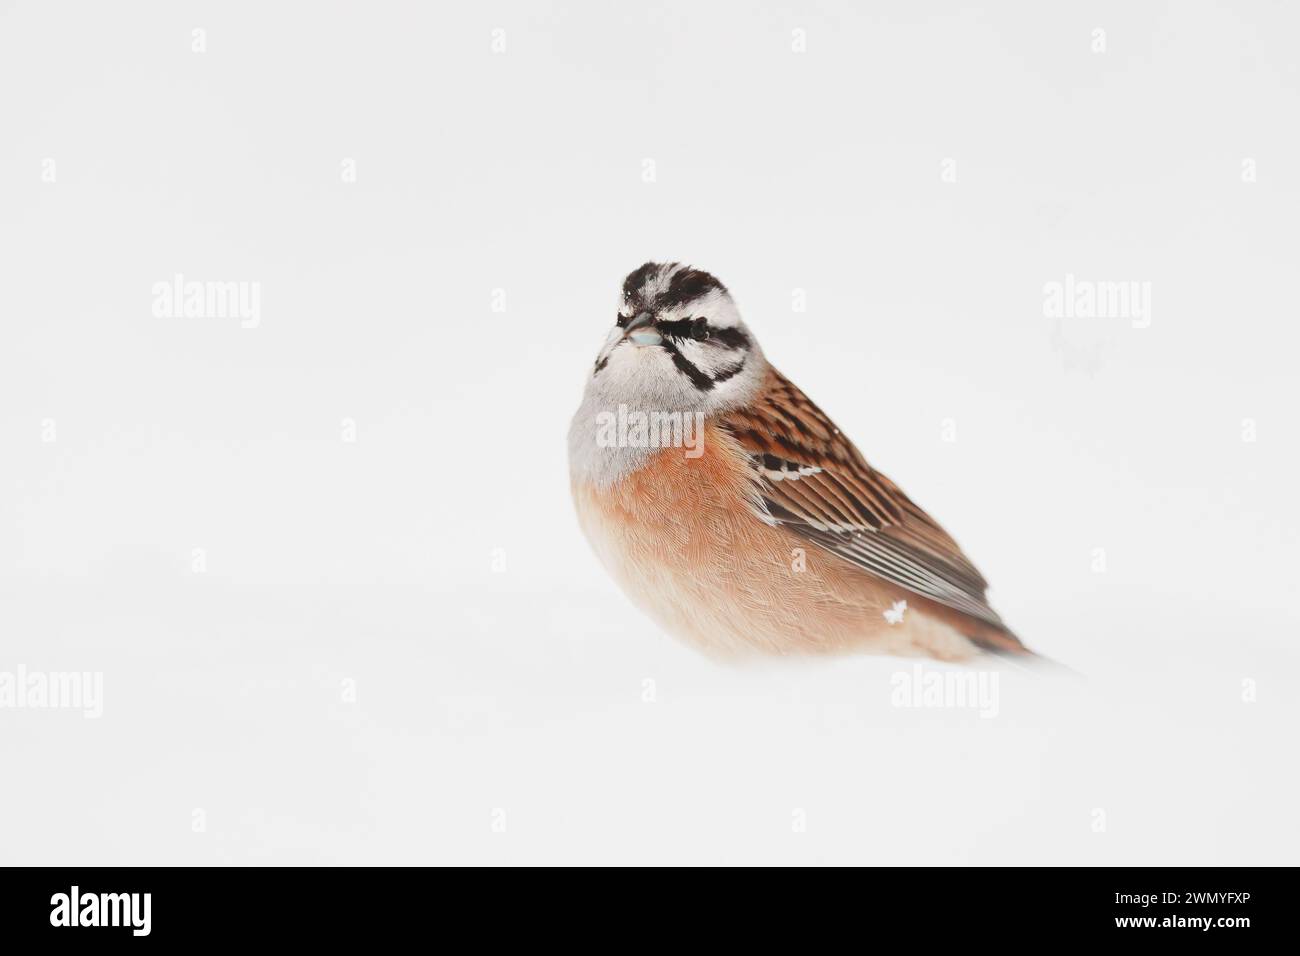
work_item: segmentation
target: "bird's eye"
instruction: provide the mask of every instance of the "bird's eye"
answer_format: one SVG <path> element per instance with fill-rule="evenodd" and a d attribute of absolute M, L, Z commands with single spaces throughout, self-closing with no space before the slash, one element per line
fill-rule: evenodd
<path fill-rule="evenodd" d="M 625 326 L 628 321 L 628 317 L 618 313 L 616 320 L 616 325 L 621 328 Z"/>
<path fill-rule="evenodd" d="M 697 317 L 692 324 L 691 331 L 692 338 L 698 341 L 704 341 L 708 340 L 711 334 L 706 317 Z"/>

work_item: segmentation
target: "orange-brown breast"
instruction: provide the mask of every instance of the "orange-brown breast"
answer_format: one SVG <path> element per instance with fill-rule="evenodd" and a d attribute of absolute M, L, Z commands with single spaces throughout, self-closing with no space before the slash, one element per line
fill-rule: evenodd
<path fill-rule="evenodd" d="M 581 525 L 601 560 L 630 597 L 666 629 L 717 656 L 759 651 L 778 654 L 858 650 L 868 652 L 962 660 L 975 655 L 974 645 L 955 627 L 952 614 L 924 598 L 882 580 L 757 517 L 749 502 L 754 490 L 747 455 L 729 433 L 711 423 L 705 426 L 702 455 L 692 459 L 683 448 L 662 449 L 645 465 L 607 490 L 576 482 L 573 491 Z M 884 615 L 901 601 L 908 602 L 901 620 L 891 624 Z"/>

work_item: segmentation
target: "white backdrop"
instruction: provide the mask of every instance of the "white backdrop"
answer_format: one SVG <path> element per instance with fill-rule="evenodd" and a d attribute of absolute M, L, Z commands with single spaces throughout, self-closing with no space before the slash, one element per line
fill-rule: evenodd
<path fill-rule="evenodd" d="M 1300 96 L 1294 7 L 1280 3 L 1005 4 L 616 3 L 490 4 L 0 4 L 0 674 L 101 674 L 102 710 L 0 706 L 0 862 L 64 864 L 377 862 L 1297 863 L 1297 723 L 1296 264 L 1300 257 Z M 833 416 L 869 458 L 945 524 L 993 583 L 993 602 L 1029 645 L 1089 676 L 1080 684 L 1002 675 L 998 713 L 893 707 L 890 680 L 909 663 L 866 658 L 725 668 L 676 643 L 635 611 L 596 564 L 571 514 L 564 436 L 626 272 L 650 258 L 689 261 L 727 282 L 769 357 Z M 1149 318 L 1048 316 L 1044 286 L 1067 279 L 1149 283 Z M 180 273 L 189 281 L 250 283 L 258 313 L 167 314 L 154 291 Z"/>

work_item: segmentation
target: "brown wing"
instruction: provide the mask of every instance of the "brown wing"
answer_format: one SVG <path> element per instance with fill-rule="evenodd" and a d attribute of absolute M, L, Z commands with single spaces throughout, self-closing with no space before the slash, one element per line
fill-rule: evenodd
<path fill-rule="evenodd" d="M 954 540 L 888 478 L 874 470 L 828 417 L 792 383 L 773 369 L 759 398 L 745 408 L 725 414 L 721 422 L 751 456 L 765 520 L 788 528 L 811 542 L 877 576 L 1000 629 L 1006 627 L 985 600 L 986 581 L 962 553 Z"/>

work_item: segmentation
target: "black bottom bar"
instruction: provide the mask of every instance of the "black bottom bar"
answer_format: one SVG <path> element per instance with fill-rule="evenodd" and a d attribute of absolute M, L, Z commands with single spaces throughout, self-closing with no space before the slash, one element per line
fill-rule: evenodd
<path fill-rule="evenodd" d="M 324 944 L 399 941 L 416 932 L 444 935 L 466 930 L 495 940 L 507 927 L 530 933 L 538 944 L 572 939 L 665 941 L 687 925 L 693 943 L 700 933 L 734 942 L 756 935 L 770 943 L 783 931 L 807 945 L 809 935 L 850 934 L 868 950 L 899 933 L 920 933 L 925 944 L 946 940 L 986 945 L 1011 940 L 1108 940 L 1178 946 L 1201 940 L 1227 946 L 1291 933 L 1291 914 L 1286 911 L 1295 871 L 1274 869 L 1166 868 L 1104 869 L 873 869 L 768 873 L 659 870 L 614 873 L 590 881 L 582 872 L 542 878 L 535 873 L 456 874 L 434 869 L 182 869 L 14 869 L 1 870 L 0 929 L 6 942 L 181 942 L 318 941 Z"/>

